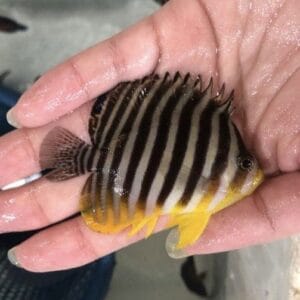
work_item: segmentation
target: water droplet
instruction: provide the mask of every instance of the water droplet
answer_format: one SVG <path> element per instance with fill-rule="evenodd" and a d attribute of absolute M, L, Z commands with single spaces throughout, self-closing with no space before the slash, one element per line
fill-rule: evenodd
<path fill-rule="evenodd" d="M 2 219 L 4 223 L 9 223 L 15 220 L 16 218 L 17 217 L 13 214 L 5 214 L 1 216 L 1 220 Z"/>

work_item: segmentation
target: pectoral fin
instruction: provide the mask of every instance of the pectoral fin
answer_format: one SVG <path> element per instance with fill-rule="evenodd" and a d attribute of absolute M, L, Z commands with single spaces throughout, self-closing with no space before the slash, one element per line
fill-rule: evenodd
<path fill-rule="evenodd" d="M 132 225 L 131 231 L 129 232 L 129 236 L 132 236 L 136 234 L 140 231 L 145 227 L 147 227 L 145 235 L 145 238 L 148 238 L 153 232 L 157 223 L 160 213 L 158 210 L 157 212 L 153 212 L 151 215 L 147 216 L 141 216 L 140 218 L 136 216 L 131 225 Z"/>

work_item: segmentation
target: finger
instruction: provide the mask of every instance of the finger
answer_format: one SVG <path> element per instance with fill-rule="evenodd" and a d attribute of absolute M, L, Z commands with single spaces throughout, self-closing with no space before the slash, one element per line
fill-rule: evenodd
<path fill-rule="evenodd" d="M 300 188 L 296 186 L 300 178 L 299 172 L 275 178 L 266 183 L 257 191 L 256 196 L 250 197 L 227 209 L 213 217 L 205 233 L 195 245 L 185 250 L 185 255 L 209 253 L 229 250 L 247 246 L 253 244 L 269 241 L 280 238 L 299 232 L 300 228 L 300 223 L 298 218 L 300 211 L 299 201 L 300 197 Z M 21 266 L 31 271 L 46 271 L 69 268 L 84 264 L 135 242 L 143 237 L 143 233 L 131 238 L 127 237 L 127 232 L 115 235 L 105 235 L 90 231 L 83 223 L 82 218 L 77 218 L 41 232 L 20 245 L 14 251 L 15 258 Z M 161 219 L 157 230 L 164 228 L 167 219 Z M 179 257 L 178 253 L 168 253 L 175 257 Z"/>
<path fill-rule="evenodd" d="M 21 231 L 37 229 L 60 221 L 78 212 L 79 210 L 79 205 L 80 193 L 85 180 L 87 176 L 82 176 L 63 182 L 51 182 L 46 179 L 41 179 L 32 183 L 19 188 L 5 191 L 0 194 L 0 233 Z"/>
<path fill-rule="evenodd" d="M 89 141 L 87 130 L 88 125 L 87 124 L 88 117 L 90 113 L 92 102 L 90 102 L 75 111 L 71 114 L 65 116 L 57 121 L 42 127 L 30 129 L 24 128 L 19 129 L 7 134 L 0 138 L 0 187 L 19 179 L 33 174 L 40 171 L 39 158 L 39 152 L 40 146 L 46 134 L 55 126 L 61 126 L 68 129 L 86 141 Z"/>
<path fill-rule="evenodd" d="M 297 187 L 300 177 L 299 172 L 270 180 L 264 184 L 254 197 L 250 197 L 234 206 L 225 210 L 214 217 L 203 236 L 195 245 L 186 250 L 185 255 L 200 254 L 229 250 L 276 239 L 299 232 L 300 226 L 298 218 L 300 209 L 299 201 L 300 193 L 299 187 Z M 132 238 L 127 237 L 127 232 L 115 235 L 104 235 L 90 231 L 83 223 L 82 218 L 77 218 L 39 233 L 22 244 L 15 249 L 15 256 L 19 264 L 26 269 L 39 272 L 69 268 L 82 265 L 137 241 L 143 237 L 142 233 Z M 156 230 L 163 229 L 167 221 L 163 218 Z M 68 259 L 61 259 L 61 257 L 68 257 Z"/>
<path fill-rule="evenodd" d="M 45 230 L 35 235 L 15 248 L 8 254 L 13 263 L 21 267 L 34 272 L 43 272 L 74 268 L 88 263 L 131 244 L 143 238 L 144 234 L 141 232 L 133 237 L 128 237 L 128 230 L 118 234 L 107 235 L 91 231 L 83 222 L 81 218 L 78 217 Z M 157 230 L 163 229 L 167 221 L 163 218 L 158 222 Z"/>
<path fill-rule="evenodd" d="M 110 89 L 119 82 L 140 78 L 154 71 L 160 73 L 167 70 L 172 72 L 177 71 L 199 73 L 205 78 L 216 74 L 216 43 L 212 26 L 205 10 L 199 5 L 198 1 L 171 1 L 154 15 L 146 19 L 115 36 L 71 58 L 66 62 L 48 72 L 37 81 L 22 97 L 9 116 L 21 126 L 28 127 L 39 126 L 50 122 L 78 107 L 83 103 Z"/>
<path fill-rule="evenodd" d="M 253 195 L 231 207 L 215 215 L 210 222 L 205 232 L 196 244 L 182 252 L 177 252 L 169 253 L 171 256 L 177 258 L 190 255 L 211 253 L 232 250 L 260 243 L 264 243 L 299 233 L 300 229 L 300 222 L 299 218 L 300 212 L 300 173 L 298 172 L 277 177 L 266 181 Z"/>
<path fill-rule="evenodd" d="M 85 102 L 106 91 L 122 80 L 128 80 L 139 77 L 151 72 L 155 66 L 158 55 L 157 48 L 155 42 L 155 35 L 149 19 L 147 19 L 119 34 L 73 57 L 57 67 L 51 70 L 43 76 L 22 96 L 17 104 L 10 113 L 10 117 L 19 126 L 30 127 L 43 125 L 75 109 Z"/>

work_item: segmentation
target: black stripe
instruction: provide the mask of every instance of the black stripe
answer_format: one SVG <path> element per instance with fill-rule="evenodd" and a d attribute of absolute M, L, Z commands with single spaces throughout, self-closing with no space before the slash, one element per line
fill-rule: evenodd
<path fill-rule="evenodd" d="M 238 164 L 238 157 L 251 157 L 244 144 L 240 134 L 238 130 L 234 124 L 232 123 L 230 124 L 233 126 L 234 132 L 233 134 L 235 134 L 237 141 L 238 151 L 236 159 L 237 167 L 236 171 L 232 180 L 231 183 L 234 187 L 235 188 L 241 188 L 244 184 L 248 174 L 250 173 L 246 171 L 241 169 Z"/>
<path fill-rule="evenodd" d="M 143 206 L 145 208 L 146 201 L 152 184 L 159 167 L 164 152 L 167 144 L 169 132 L 171 126 L 172 114 L 176 106 L 181 99 L 192 87 L 190 86 L 180 85 L 177 90 L 174 94 L 172 94 L 163 110 L 159 119 L 159 123 L 157 133 L 151 153 L 148 165 L 142 182 L 141 191 L 139 197 L 138 196 L 139 201 Z M 188 99 L 185 101 L 191 101 L 192 96 Z"/>
<path fill-rule="evenodd" d="M 232 127 L 233 125 L 235 135 L 236 135 L 238 146 L 239 152 L 238 150 L 238 155 L 244 157 L 251 156 L 246 148 L 239 132 L 236 126 L 232 122 Z"/>
<path fill-rule="evenodd" d="M 82 154 L 83 153 L 86 151 L 85 147 L 86 145 L 83 141 L 78 147 L 75 154 L 73 159 L 74 159 L 73 165 L 74 171 L 75 174 L 79 175 L 84 173 L 84 168 L 82 168 L 82 163 L 81 165 L 82 157 L 83 157 Z"/>
<path fill-rule="evenodd" d="M 141 122 L 137 132 L 137 136 L 135 140 L 133 148 L 127 170 L 123 186 L 124 190 L 126 190 L 130 194 L 135 175 L 137 169 L 146 146 L 146 143 L 151 129 L 151 125 L 154 113 L 156 108 L 160 101 L 168 101 L 168 99 L 164 99 L 167 93 L 173 85 L 171 81 L 166 82 L 167 77 L 165 77 L 160 87 L 154 95 L 146 109 L 141 120 Z"/>
<path fill-rule="evenodd" d="M 238 153 L 236 158 L 237 168 L 234 178 L 232 181 L 232 183 L 236 186 L 242 187 L 242 186 L 244 183 L 249 172 L 246 170 L 241 169 L 241 168 L 238 163 L 238 158 L 242 158 L 240 159 L 246 158 L 253 159 L 251 154 L 250 154 L 246 148 L 239 132 L 235 124 L 231 123 L 234 129 L 234 133 L 236 137 L 237 141 L 238 149 Z"/>
<path fill-rule="evenodd" d="M 225 112 L 220 114 L 219 118 L 220 122 L 218 135 L 219 135 L 218 145 L 217 152 L 215 160 L 213 164 L 210 178 L 215 179 L 219 177 L 223 172 L 226 168 L 228 164 L 229 154 L 231 140 L 229 124 L 228 122 L 230 122 L 228 113 L 226 112 Z"/>
<path fill-rule="evenodd" d="M 195 108 L 203 98 L 204 94 L 200 94 L 199 90 L 195 90 L 193 97 L 193 101 L 189 101 L 184 107 L 180 116 L 179 124 L 175 140 L 175 145 L 173 151 L 169 169 L 166 176 L 161 190 L 157 200 L 159 205 L 163 205 L 165 201 L 169 194 L 172 190 L 178 175 L 182 165 L 187 148 L 188 142 L 190 136 L 191 126 L 191 117 Z M 212 105 L 208 105 L 209 108 Z"/>
<path fill-rule="evenodd" d="M 83 174 L 86 170 L 86 167 L 84 163 L 85 157 L 86 154 L 89 148 L 89 145 L 84 145 L 81 149 L 77 156 L 76 160 L 78 163 L 78 170 L 79 174 Z"/>
<path fill-rule="evenodd" d="M 209 147 L 209 141 L 211 133 L 211 129 L 213 114 L 216 112 L 217 106 L 214 102 L 210 100 L 207 106 L 201 115 L 199 122 L 199 130 L 197 139 L 195 152 L 192 166 L 182 198 L 180 201 L 180 204 L 187 204 L 189 201 L 193 193 L 198 181 L 201 176 L 207 155 L 208 145 Z"/>

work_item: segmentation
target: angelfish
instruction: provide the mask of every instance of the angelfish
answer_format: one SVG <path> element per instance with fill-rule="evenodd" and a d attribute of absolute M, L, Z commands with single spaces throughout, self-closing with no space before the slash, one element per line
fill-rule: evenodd
<path fill-rule="evenodd" d="M 213 81 L 204 87 L 200 76 L 192 77 L 189 73 L 182 77 L 178 72 L 172 76 L 168 73 L 161 76 L 153 74 L 134 81 L 121 83 L 110 91 L 96 99 L 91 112 L 88 127 L 91 144 L 86 143 L 65 128 L 57 127 L 48 133 L 41 146 L 40 155 L 40 164 L 42 169 L 51 169 L 46 178 L 53 181 L 62 181 L 88 173 L 88 177 L 81 192 L 80 209 L 84 220 L 88 227 L 95 231 L 107 234 L 120 232 L 128 228 L 131 236 L 145 228 L 145 236 L 151 235 L 160 216 L 167 215 L 169 220 L 167 227 L 177 226 L 179 237 L 176 248 L 180 249 L 194 243 L 202 234 L 211 216 L 219 211 L 252 193 L 263 180 L 263 173 L 254 156 L 248 152 L 236 127 L 230 118 L 231 105 L 233 98 L 233 91 L 228 97 L 224 96 L 224 84 L 217 94 L 213 95 Z"/>

